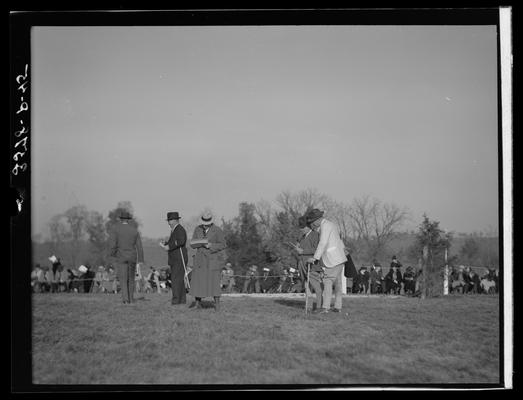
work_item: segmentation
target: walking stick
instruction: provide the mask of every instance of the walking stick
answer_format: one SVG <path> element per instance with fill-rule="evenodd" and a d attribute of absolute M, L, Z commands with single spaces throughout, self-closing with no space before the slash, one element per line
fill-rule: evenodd
<path fill-rule="evenodd" d="M 181 246 L 180 248 L 180 252 L 184 269 L 184 281 L 186 288 L 190 289 L 190 283 L 188 277 L 188 275 L 184 258 Z"/>
<path fill-rule="evenodd" d="M 309 277 L 310 263 L 307 263 L 307 274 L 305 292 L 306 296 L 305 309 L 305 314 L 309 313 L 308 312 L 308 297 L 309 289 Z"/>

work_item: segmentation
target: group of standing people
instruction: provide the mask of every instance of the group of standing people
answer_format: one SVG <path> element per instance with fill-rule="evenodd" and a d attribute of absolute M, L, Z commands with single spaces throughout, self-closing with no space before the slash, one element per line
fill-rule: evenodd
<path fill-rule="evenodd" d="M 186 230 L 180 223 L 181 215 L 177 212 L 167 212 L 167 220 L 171 231 L 169 239 L 158 243 L 168 254 L 168 262 L 171 272 L 172 305 L 186 304 L 186 294 L 189 293 L 196 301 L 191 305 L 198 309 L 202 307 L 202 298 L 213 297 L 215 310 L 219 310 L 220 306 L 222 268 L 226 243 L 223 231 L 214 223 L 212 214 L 206 213 L 201 216 L 199 225 L 195 228 L 189 245 L 196 250 L 189 279 L 187 244 L 188 240 Z M 302 275 L 306 277 L 306 290 L 316 294 L 316 309 L 324 313 L 331 311 L 331 302 L 334 295 L 334 307 L 332 311 L 340 311 L 342 307 L 342 276 L 344 265 L 347 260 L 345 248 L 335 224 L 323 217 L 324 212 L 314 208 L 299 219 L 299 225 L 302 235 L 295 248 L 299 256 L 299 266 Z M 132 217 L 129 212 L 123 211 L 119 217 L 120 223 L 115 226 L 109 237 L 109 256 L 115 266 L 120 284 L 123 304 L 129 304 L 134 302 L 136 266 L 144 263 L 143 247 L 138 230 L 128 222 Z"/>
<path fill-rule="evenodd" d="M 186 304 L 187 300 L 187 293 L 194 297 L 195 303 L 190 305 L 198 309 L 202 308 L 202 299 L 206 297 L 213 297 L 216 311 L 220 308 L 221 289 L 220 284 L 223 261 L 223 251 L 226 247 L 224 232 L 214 224 L 212 214 L 206 213 L 201 216 L 200 223 L 195 229 L 189 244 L 196 252 L 193 260 L 192 271 L 188 270 L 187 233 L 185 229 L 180 223 L 181 215 L 177 212 L 168 212 L 166 219 L 171 231 L 168 239 L 158 244 L 167 252 L 168 264 L 170 268 L 171 286 L 172 293 L 171 304 L 176 306 Z M 144 261 L 143 247 L 138 230 L 128 223 L 132 217 L 128 211 L 121 213 L 119 217 L 120 223 L 116 225 L 111 233 L 109 241 L 109 255 L 117 269 L 118 278 L 121 286 L 122 300 L 124 304 L 134 303 L 134 278 L 136 271 L 136 264 L 141 265 Z"/>

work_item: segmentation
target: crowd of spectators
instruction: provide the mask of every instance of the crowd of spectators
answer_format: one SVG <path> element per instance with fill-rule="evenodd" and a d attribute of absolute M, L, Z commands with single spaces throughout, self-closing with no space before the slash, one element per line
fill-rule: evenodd
<path fill-rule="evenodd" d="M 112 266 L 106 266 L 100 265 L 94 270 L 88 262 L 76 268 L 68 268 L 64 267 L 60 259 L 54 255 L 49 258 L 51 266 L 36 264 L 31 274 L 31 285 L 33 293 L 119 293 L 120 287 L 116 272 Z M 135 279 L 135 290 L 140 293 L 155 292 L 161 293 L 170 291 L 171 283 L 169 269 L 165 267 L 156 268 L 152 265 L 147 273 L 142 273 L 141 269 L 137 267 Z"/>
<path fill-rule="evenodd" d="M 346 292 L 350 294 L 371 294 L 420 296 L 421 274 L 421 269 L 410 266 L 404 267 L 394 255 L 389 266 L 384 270 L 379 262 L 375 261 L 369 266 L 362 266 L 352 274 L 346 274 Z M 222 271 L 221 287 L 224 293 L 304 293 L 306 289 L 304 284 L 306 279 L 294 267 L 283 267 L 272 268 L 266 267 L 260 268 L 255 265 L 249 266 L 246 273 L 235 275 L 231 264 L 227 263 Z M 449 277 L 449 292 L 466 294 L 473 293 L 479 293 L 491 294 L 498 293 L 498 285 L 497 270 L 485 268 L 485 273 L 480 275 L 471 267 L 452 268 Z"/>
<path fill-rule="evenodd" d="M 499 287 L 498 270 L 489 267 L 481 268 L 472 268 L 474 267 L 460 265 L 460 266 L 451 268 L 449 279 L 449 293 L 466 294 L 481 294 L 479 293 L 490 294 L 499 293 Z"/>
<path fill-rule="evenodd" d="M 60 259 L 53 255 L 49 258 L 51 266 L 36 265 L 31 274 L 31 285 L 34 293 L 58 293 L 62 292 L 85 293 L 118 293 L 120 289 L 116 273 L 112 266 L 98 266 L 95 270 L 87 263 L 74 269 L 64 267 Z M 236 275 L 230 262 L 222 268 L 221 285 L 223 293 L 304 293 L 306 277 L 293 267 L 284 267 L 280 259 L 276 259 L 273 263 L 262 268 L 252 264 L 242 275 Z M 389 268 L 385 273 L 379 263 L 375 261 L 369 266 L 362 266 L 353 274 L 347 277 L 346 292 L 354 294 L 388 294 L 417 296 L 419 292 L 421 270 L 408 265 L 404 270 L 401 263 L 394 256 Z M 487 267 L 479 269 L 465 266 L 450 267 L 448 286 L 450 294 L 494 294 L 499 292 L 498 283 L 498 270 Z M 135 290 L 139 293 L 168 293 L 171 289 L 170 268 L 150 266 L 148 271 L 142 271 L 137 267 L 135 282 Z"/>

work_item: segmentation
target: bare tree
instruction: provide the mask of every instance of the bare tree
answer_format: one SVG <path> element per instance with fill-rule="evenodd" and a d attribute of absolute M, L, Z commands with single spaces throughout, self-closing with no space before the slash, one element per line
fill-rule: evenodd
<path fill-rule="evenodd" d="M 333 201 L 328 196 L 321 193 L 316 189 L 309 188 L 293 194 L 291 191 L 284 191 L 276 197 L 276 203 L 295 220 L 306 213 L 309 210 L 315 208 L 324 208 L 323 206 Z"/>
<path fill-rule="evenodd" d="M 274 225 L 275 211 L 272 206 L 270 202 L 262 199 L 255 204 L 255 215 L 259 222 L 258 226 L 260 236 L 264 242 L 269 241 L 271 237 Z"/>
<path fill-rule="evenodd" d="M 90 211 L 86 219 L 85 227 L 87 232 L 93 255 L 93 259 L 95 263 L 104 264 L 105 262 L 105 258 L 107 235 L 105 227 L 105 222 L 104 218 L 102 214 L 96 211 Z"/>
<path fill-rule="evenodd" d="M 350 214 L 350 208 L 347 204 L 340 202 L 334 201 L 327 198 L 322 201 L 321 207 L 325 211 L 326 217 L 330 219 L 337 224 L 339 230 L 340 236 L 346 247 L 352 248 L 352 239 L 354 231 L 351 221 Z"/>
<path fill-rule="evenodd" d="M 71 236 L 68 227 L 67 223 L 66 218 L 63 214 L 59 214 L 52 217 L 48 224 L 50 235 L 50 248 L 53 253 L 58 256 L 63 250 L 64 243 L 70 240 Z"/>
<path fill-rule="evenodd" d="M 392 203 L 383 203 L 379 200 L 366 196 L 354 199 L 348 209 L 348 213 L 351 221 L 352 228 L 358 240 L 363 240 L 368 248 L 368 257 L 375 258 L 380 254 L 393 237 L 396 232 L 405 222 L 409 215 L 407 209 L 399 207 Z"/>
<path fill-rule="evenodd" d="M 82 241 L 85 237 L 86 231 L 86 223 L 89 216 L 89 213 L 86 207 L 82 205 L 76 205 L 67 210 L 64 214 L 69 225 L 70 237 L 70 256 L 73 266 L 76 266 L 77 257 L 79 253 Z"/>

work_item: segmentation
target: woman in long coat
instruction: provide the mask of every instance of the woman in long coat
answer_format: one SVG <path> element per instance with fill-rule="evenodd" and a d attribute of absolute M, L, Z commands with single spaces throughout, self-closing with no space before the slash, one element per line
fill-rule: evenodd
<path fill-rule="evenodd" d="M 201 299 L 204 297 L 213 297 L 215 302 L 215 308 L 218 312 L 221 292 L 221 270 L 224 264 L 224 256 L 223 251 L 226 247 L 225 237 L 223 231 L 213 223 L 211 214 L 204 214 L 201 218 L 201 224 L 196 227 L 193 234 L 191 242 L 191 247 L 196 249 L 196 253 L 194 256 L 192 273 L 190 284 L 190 295 L 196 298 L 196 308 L 201 308 Z"/>

